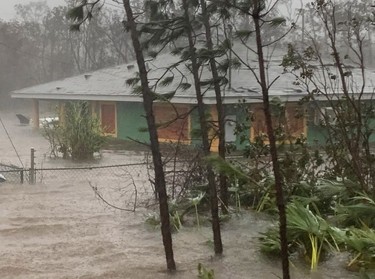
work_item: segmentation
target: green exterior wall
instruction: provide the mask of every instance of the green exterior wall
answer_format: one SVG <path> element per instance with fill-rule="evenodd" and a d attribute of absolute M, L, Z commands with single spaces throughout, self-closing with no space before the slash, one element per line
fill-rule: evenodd
<path fill-rule="evenodd" d="M 194 146 L 201 146 L 200 129 L 199 117 L 197 108 L 193 109 L 190 116 L 191 118 L 191 130 L 190 134 L 191 138 L 191 144 Z"/>
<path fill-rule="evenodd" d="M 147 122 L 146 122 L 144 109 L 142 103 L 117 102 L 116 106 L 117 108 L 117 136 L 119 139 L 128 140 L 134 139 L 143 142 L 149 142 L 149 135 L 147 131 Z M 310 117 L 307 118 L 307 140 L 309 144 L 325 144 L 327 132 L 324 127 L 314 124 Z M 191 112 L 191 137 L 193 146 L 199 146 L 201 142 L 199 133 L 200 127 L 197 108 Z M 246 110 L 240 104 L 225 105 L 226 115 L 236 115 L 237 122 L 241 124 L 246 122 Z M 246 128 L 239 136 L 238 134 L 236 140 L 234 143 L 237 150 L 243 150 L 249 142 L 245 140 L 241 144 L 241 137 L 250 139 L 250 124 L 249 122 Z M 375 142 L 375 133 L 370 138 L 370 142 Z M 375 127 L 375 120 L 372 121 L 372 126 Z"/>
<path fill-rule="evenodd" d="M 200 127 L 198 111 L 197 109 L 192 111 L 191 118 L 191 130 L 192 146 L 200 146 L 201 144 L 200 131 Z M 236 115 L 237 123 L 243 124 L 246 120 L 246 111 L 241 105 L 233 104 L 225 105 L 225 115 Z M 241 143 L 241 137 L 246 137 L 249 139 L 250 132 L 249 129 L 250 123 L 246 129 L 240 134 L 236 136 L 236 140 L 234 144 L 237 150 L 243 150 L 248 143 L 246 140 Z M 207 113 L 211 110 L 207 105 Z"/>
<path fill-rule="evenodd" d="M 246 114 L 248 113 L 244 106 L 244 104 L 233 104 L 229 105 L 225 105 L 225 114 L 228 115 L 236 115 L 236 118 L 237 124 L 245 124 L 246 127 L 241 133 L 236 135 L 236 140 L 234 144 L 237 150 L 242 150 L 249 144 L 250 134 L 250 127 L 251 123 L 245 123 L 249 120 L 246 120 L 247 116 Z M 248 139 L 246 140 L 242 140 L 241 142 L 241 139 Z"/>
<path fill-rule="evenodd" d="M 142 103 L 128 102 L 117 102 L 117 136 L 119 139 L 130 140 L 132 139 L 143 142 L 149 142 L 149 135 L 147 131 L 147 124 L 146 120 L 144 116 L 145 114 L 144 109 Z"/>
<path fill-rule="evenodd" d="M 309 123 L 308 125 L 307 136 L 307 140 L 309 144 L 325 144 L 327 137 L 328 133 L 326 128 L 316 125 L 312 124 L 314 123 Z M 372 144 L 373 143 L 375 142 L 375 133 L 371 133 L 369 140 Z M 370 125 L 374 130 L 375 128 L 375 120 L 370 121 Z"/>
<path fill-rule="evenodd" d="M 309 106 L 307 118 L 307 139 L 309 144 L 325 144 L 327 139 L 328 133 L 327 128 L 314 124 L 313 117 L 313 110 L 318 106 L 323 107 L 327 107 L 331 106 L 331 104 L 323 101 L 318 103 L 319 102 L 311 103 Z M 369 141 L 372 143 L 375 143 L 375 133 L 371 133 Z M 375 119 L 371 119 L 373 120 L 370 120 L 370 125 L 371 129 L 375 129 Z M 372 105 L 375 105 L 374 101 Z"/>
<path fill-rule="evenodd" d="M 307 140 L 308 144 L 312 145 L 315 144 L 324 144 L 326 141 L 327 132 L 325 128 L 315 125 L 312 123 L 308 123 L 307 126 Z"/>
<path fill-rule="evenodd" d="M 372 143 L 375 143 L 375 133 L 373 133 L 370 135 L 370 139 L 368 140 Z M 375 119 L 373 120 L 371 120 L 370 125 L 371 129 L 374 129 L 375 131 Z"/>

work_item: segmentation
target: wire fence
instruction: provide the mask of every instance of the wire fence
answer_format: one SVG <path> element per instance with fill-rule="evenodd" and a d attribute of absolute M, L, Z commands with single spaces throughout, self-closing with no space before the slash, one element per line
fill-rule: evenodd
<path fill-rule="evenodd" d="M 52 187 L 59 187 L 81 185 L 85 184 L 93 190 L 98 198 L 105 204 L 111 207 L 127 211 L 135 211 L 137 207 L 147 207 L 153 205 L 157 202 L 157 196 L 154 184 L 155 180 L 153 166 L 149 156 L 146 156 L 142 162 L 102 166 L 98 165 L 66 167 L 51 167 L 25 168 L 12 165 L 0 164 L 0 172 L 5 178 L 7 183 L 16 184 L 40 184 Z M 197 159 L 192 159 L 188 157 L 184 159 L 172 157 L 165 157 L 164 166 L 164 171 L 168 195 L 172 200 L 181 198 L 193 185 L 200 184 L 204 184 L 202 169 L 201 165 Z"/>
<path fill-rule="evenodd" d="M 98 198 L 107 205 L 121 210 L 130 211 L 135 211 L 137 207 L 147 207 L 150 203 L 154 203 L 155 194 L 153 185 L 149 176 L 149 168 L 147 163 L 137 163 L 135 164 L 129 164 L 102 166 L 93 166 L 75 167 L 45 168 L 25 169 L 15 166 L 0 164 L 0 172 L 6 179 L 6 183 L 20 183 L 41 184 L 49 186 L 79 185 L 86 184 L 92 188 Z"/>
<path fill-rule="evenodd" d="M 13 165 L 0 163 L 0 174 L 2 174 L 5 178 L 7 182 L 12 183 L 21 184 L 29 181 L 29 172 L 25 169 L 24 168 Z"/>

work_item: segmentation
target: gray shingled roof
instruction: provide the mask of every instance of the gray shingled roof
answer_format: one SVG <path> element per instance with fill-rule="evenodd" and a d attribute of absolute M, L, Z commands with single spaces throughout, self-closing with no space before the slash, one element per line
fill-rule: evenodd
<path fill-rule="evenodd" d="M 140 96 L 133 93 L 133 89 L 125 82 L 129 79 L 135 77 L 138 70 L 136 62 L 103 69 L 68 78 L 47 83 L 18 90 L 12 92 L 12 97 L 17 98 L 28 98 L 62 100 L 87 100 L 110 101 L 130 101 L 141 102 Z M 196 103 L 195 94 L 192 77 L 188 69 L 185 65 L 180 65 L 177 70 L 166 71 L 167 67 L 178 61 L 178 57 L 167 54 L 163 54 L 154 59 L 148 59 L 147 64 L 149 71 L 150 86 L 156 85 L 158 77 L 165 75 L 162 77 L 174 76 L 173 82 L 166 86 L 157 86 L 155 90 L 158 93 L 167 93 L 173 91 L 178 86 L 181 81 L 193 84 L 190 88 L 186 90 L 178 89 L 172 101 L 176 103 Z M 231 83 L 233 88 L 223 90 L 223 95 L 226 103 L 235 103 L 244 99 L 248 102 L 260 102 L 261 98 L 260 88 L 258 84 L 250 71 L 243 66 L 239 69 L 233 69 Z M 294 77 L 290 74 L 283 74 L 283 68 L 280 66 L 282 54 L 280 50 L 278 55 L 274 54 L 268 65 L 268 77 L 269 82 L 273 81 L 276 77 L 280 76 L 272 85 L 270 92 L 270 96 L 279 96 L 283 99 L 296 101 L 305 95 L 297 85 L 293 85 Z M 241 58 L 256 67 L 257 63 L 253 54 L 243 49 L 238 53 L 241 53 Z M 214 90 L 208 89 L 205 93 L 204 97 L 206 103 L 215 103 Z M 201 74 L 203 79 L 209 79 L 211 74 L 207 67 Z M 367 83 L 369 87 L 365 89 L 372 94 L 373 90 L 372 83 Z M 374 73 L 370 71 L 370 80 L 375 77 Z"/>

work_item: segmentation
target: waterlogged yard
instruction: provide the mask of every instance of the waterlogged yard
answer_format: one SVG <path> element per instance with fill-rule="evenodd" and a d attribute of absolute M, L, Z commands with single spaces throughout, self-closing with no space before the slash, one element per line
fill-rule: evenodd
<path fill-rule="evenodd" d="M 111 209 L 96 197 L 89 184 L 73 177 L 63 176 L 47 182 L 34 185 L 4 183 L 0 185 L 0 278 L 197 278 L 197 267 L 200 262 L 207 268 L 214 270 L 216 278 L 279 278 L 281 274 L 281 266 L 277 258 L 268 257 L 261 253 L 259 240 L 260 232 L 265 232 L 269 226 L 275 222 L 267 214 L 246 210 L 242 210 L 232 215 L 231 219 L 223 224 L 222 234 L 225 252 L 223 257 L 214 257 L 211 243 L 212 235 L 209 223 L 202 223 L 199 229 L 196 225 L 186 225 L 181 227 L 179 232 L 173 235 L 174 249 L 178 271 L 173 274 L 166 273 L 164 254 L 159 230 L 147 225 L 144 219 L 155 211 L 152 207 L 147 209 L 140 207 L 133 213 Z M 2 117 L 16 146 L 21 160 L 28 166 L 30 147 L 37 149 L 37 165 L 59 167 L 73 164 L 60 160 L 53 160 L 44 155 L 48 150 L 48 143 L 28 126 L 20 126 L 12 115 Z M 296 255 L 292 260 L 291 271 L 293 278 L 359 278 L 358 273 L 346 271 L 345 267 L 350 258 L 348 253 L 336 253 L 331 255 L 319 265 L 318 271 L 310 274 L 310 265 Z M 103 151 L 101 160 L 95 165 L 106 165 L 138 162 L 144 159 L 143 154 L 131 152 Z M 19 160 L 3 130 L 0 134 L 0 143 L 1 159 L 3 163 L 17 164 Z M 107 179 L 103 173 L 97 186 L 114 190 L 119 184 L 112 184 L 109 172 Z M 138 181 L 147 181 L 147 174 L 136 173 Z M 112 191 L 112 199 L 118 202 L 118 192 Z"/>
<path fill-rule="evenodd" d="M 0 278 L 197 278 L 197 264 L 201 263 L 215 270 L 216 278 L 276 278 L 281 274 L 278 260 L 265 257 L 259 250 L 258 233 L 264 230 L 271 222 L 264 216 L 245 211 L 224 225 L 223 234 L 225 253 L 222 258 L 212 258 L 213 252 L 210 244 L 211 236 L 210 226 L 204 226 L 199 229 L 192 227 L 182 228 L 179 233 L 174 234 L 174 245 L 178 270 L 176 274 L 170 275 L 164 272 L 165 263 L 159 230 L 155 230 L 144 224 L 146 210 L 140 210 L 135 213 L 124 213 L 108 209 L 95 197 L 88 185 L 59 182 L 52 185 L 3 185 L 0 189 L 0 233 L 1 241 Z M 353 274 L 349 273 L 343 268 L 348 257 L 341 255 L 332 258 L 321 266 L 318 278 L 358 278 Z M 293 278 L 310 278 L 308 272 L 309 266 L 300 264 L 292 268 Z"/>

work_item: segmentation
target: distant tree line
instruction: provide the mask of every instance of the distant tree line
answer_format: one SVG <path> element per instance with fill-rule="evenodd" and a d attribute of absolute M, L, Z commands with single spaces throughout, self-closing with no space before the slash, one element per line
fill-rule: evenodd
<path fill-rule="evenodd" d="M 16 17 L 9 21 L 0 21 L 0 105 L 5 106 L 10 102 L 9 91 L 71 76 L 76 74 L 127 62 L 134 59 L 134 52 L 130 44 L 130 37 L 125 31 L 123 24 L 123 9 L 109 8 L 103 7 L 100 13 L 88 22 L 80 26 L 80 32 L 71 32 L 67 14 L 71 4 L 50 9 L 44 1 L 15 5 Z"/>

